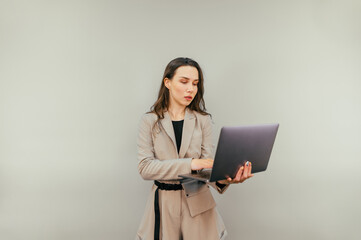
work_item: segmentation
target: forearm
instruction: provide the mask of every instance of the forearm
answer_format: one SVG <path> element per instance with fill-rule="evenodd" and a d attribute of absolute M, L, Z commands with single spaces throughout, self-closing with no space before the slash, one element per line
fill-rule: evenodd
<path fill-rule="evenodd" d="M 191 173 L 191 164 L 192 158 L 175 159 L 165 160 L 152 159 L 148 158 L 140 159 L 138 166 L 138 170 L 143 179 L 148 180 L 168 180 L 181 179 L 177 176 L 180 174 Z"/>

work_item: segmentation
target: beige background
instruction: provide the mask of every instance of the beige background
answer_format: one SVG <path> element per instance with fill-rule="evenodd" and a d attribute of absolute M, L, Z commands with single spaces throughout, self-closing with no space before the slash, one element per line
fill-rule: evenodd
<path fill-rule="evenodd" d="M 221 126 L 228 125 L 280 122 L 280 128 L 268 170 L 243 184 L 233 186 L 223 195 L 214 194 L 232 240 L 285 239 L 360 239 L 361 199 L 360 148 L 361 128 L 361 1 L 273 1 L 269 0 L 229 1 L 212 0 L 174 1 L 167 0 L 121 1 L 12 1 L 0 0 L 0 240 L 100 240 L 133 239 L 141 218 L 151 183 L 143 181 L 137 171 L 136 148 L 137 127 L 140 117 L 154 102 L 165 66 L 172 59 L 179 56 L 188 56 L 199 62 L 205 73 L 205 97 L 207 109 L 214 115 L 216 141 Z"/>

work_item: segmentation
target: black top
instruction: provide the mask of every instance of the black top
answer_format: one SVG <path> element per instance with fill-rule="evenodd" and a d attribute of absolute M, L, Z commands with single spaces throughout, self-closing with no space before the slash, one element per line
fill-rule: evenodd
<path fill-rule="evenodd" d="M 180 147 L 181 145 L 182 133 L 184 120 L 179 120 L 181 121 L 172 121 L 173 126 L 176 140 L 177 150 L 179 154 Z"/>

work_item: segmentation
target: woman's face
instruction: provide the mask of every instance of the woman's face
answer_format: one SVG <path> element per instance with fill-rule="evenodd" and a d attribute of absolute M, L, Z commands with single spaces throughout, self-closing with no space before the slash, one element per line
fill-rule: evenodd
<path fill-rule="evenodd" d="M 198 71 L 196 67 L 190 66 L 181 66 L 176 70 L 174 75 L 172 79 L 165 78 L 164 81 L 165 86 L 169 89 L 170 99 L 170 105 L 173 106 L 175 105 L 185 107 L 189 105 L 192 101 L 197 93 L 198 89 L 197 85 L 199 80 L 198 79 Z"/>

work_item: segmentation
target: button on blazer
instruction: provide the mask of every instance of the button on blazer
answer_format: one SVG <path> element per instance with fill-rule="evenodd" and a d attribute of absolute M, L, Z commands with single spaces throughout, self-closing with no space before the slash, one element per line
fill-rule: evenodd
<path fill-rule="evenodd" d="M 193 158 L 201 159 L 214 158 L 214 147 L 212 133 L 213 124 L 210 116 L 201 114 L 186 107 L 180 150 L 178 154 L 173 126 L 168 111 L 164 112 L 164 118 L 160 120 L 158 124 L 154 125 L 158 118 L 156 114 L 152 113 L 147 113 L 143 115 L 139 124 L 139 131 L 137 144 L 138 152 L 138 170 L 143 179 L 148 180 L 156 180 L 167 183 L 180 183 L 179 174 L 191 173 L 191 162 Z M 208 185 L 210 185 L 220 193 L 222 193 L 227 189 L 229 184 L 222 188 L 218 187 L 215 183 L 210 183 L 206 184 L 203 182 L 195 180 L 187 180 L 182 183 L 190 213 L 192 217 L 197 215 L 212 208 L 216 205 Z"/>

